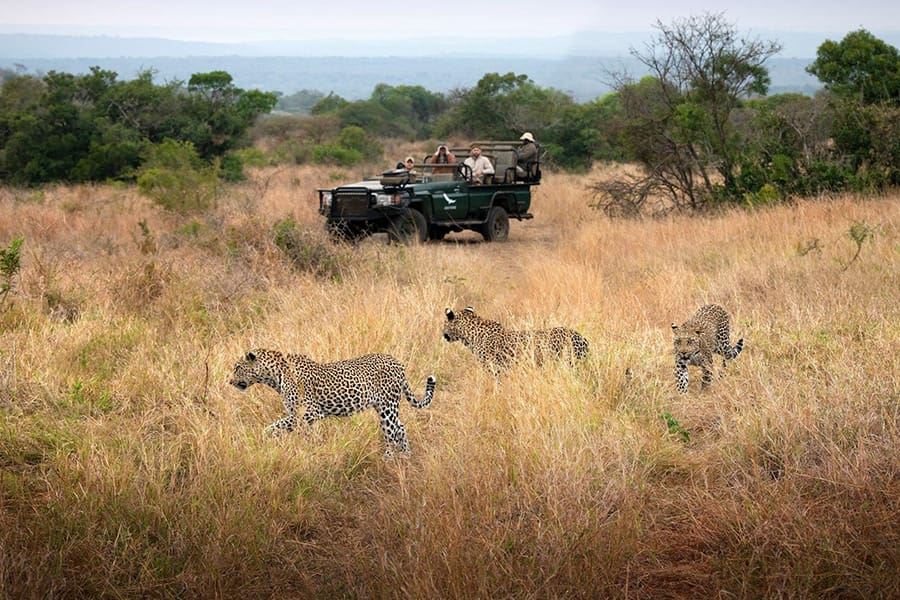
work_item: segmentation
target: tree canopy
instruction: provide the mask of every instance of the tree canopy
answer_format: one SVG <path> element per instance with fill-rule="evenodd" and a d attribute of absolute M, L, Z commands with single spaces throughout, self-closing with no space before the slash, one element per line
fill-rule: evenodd
<path fill-rule="evenodd" d="M 245 141 L 243 136 L 259 115 L 268 113 L 276 103 L 276 94 L 236 88 L 229 73 L 221 71 L 193 75 L 187 85 L 177 81 L 156 86 L 152 71 L 144 71 L 131 81 L 119 81 L 115 72 L 92 67 L 86 75 L 76 75 L 52 71 L 43 77 L 17 75 L 7 78 L 0 93 L 0 180 L 19 185 L 32 185 L 54 181 L 93 181 L 109 179 L 133 179 L 148 145 L 159 144 L 168 139 L 192 144 L 201 158 L 208 161 L 221 156 Z"/>
<path fill-rule="evenodd" d="M 847 34 L 839 43 L 828 39 L 818 48 L 816 60 L 807 68 L 808 72 L 816 76 L 831 91 L 838 97 L 854 99 L 864 104 L 886 102 L 900 103 L 900 53 L 897 49 L 874 36 L 866 30 L 858 30 Z"/>

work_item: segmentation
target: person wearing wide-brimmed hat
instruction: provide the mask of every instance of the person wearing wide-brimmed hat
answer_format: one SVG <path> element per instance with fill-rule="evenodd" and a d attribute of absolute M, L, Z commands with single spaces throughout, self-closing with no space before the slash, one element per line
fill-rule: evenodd
<path fill-rule="evenodd" d="M 532 133 L 526 132 L 519 137 L 521 143 L 517 150 L 517 162 L 516 169 L 517 177 L 525 179 L 528 175 L 528 171 L 530 164 L 536 161 L 538 157 L 538 148 Z"/>

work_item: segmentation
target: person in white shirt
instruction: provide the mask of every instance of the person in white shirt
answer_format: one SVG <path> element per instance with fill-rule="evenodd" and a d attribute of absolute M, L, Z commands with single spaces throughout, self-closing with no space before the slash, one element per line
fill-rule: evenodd
<path fill-rule="evenodd" d="M 468 165 L 472 172 L 473 183 L 478 184 L 483 183 L 484 175 L 491 175 L 495 173 L 494 167 L 489 159 L 481 154 L 481 149 L 474 145 L 470 150 L 470 156 L 465 159 L 464 164 Z"/>

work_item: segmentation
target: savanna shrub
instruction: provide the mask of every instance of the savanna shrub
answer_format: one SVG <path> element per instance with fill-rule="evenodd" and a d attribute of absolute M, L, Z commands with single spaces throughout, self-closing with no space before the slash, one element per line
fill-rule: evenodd
<path fill-rule="evenodd" d="M 238 182 L 246 179 L 243 170 L 243 162 L 240 156 L 234 153 L 230 153 L 221 158 L 219 165 L 219 175 L 224 181 L 231 182 Z"/>
<path fill-rule="evenodd" d="M 333 243 L 323 231 L 316 231 L 300 228 L 293 218 L 289 217 L 275 223 L 273 228 L 274 244 L 283 251 L 293 267 L 298 271 L 310 273 L 318 277 L 339 281 L 343 278 L 343 274 L 350 259 L 350 255 L 345 247 Z"/>
<path fill-rule="evenodd" d="M 149 149 L 144 164 L 140 170 L 137 181 L 140 192 L 165 209 L 184 214 L 206 210 L 213 206 L 218 192 L 218 165 L 205 165 L 190 142 L 180 142 L 168 139 L 160 144 Z"/>
<path fill-rule="evenodd" d="M 346 148 L 336 144 L 323 144 L 315 146 L 312 150 L 312 158 L 314 163 L 319 164 L 337 164 L 343 166 L 351 166 L 360 162 L 363 157 L 362 153 L 357 150 Z"/>

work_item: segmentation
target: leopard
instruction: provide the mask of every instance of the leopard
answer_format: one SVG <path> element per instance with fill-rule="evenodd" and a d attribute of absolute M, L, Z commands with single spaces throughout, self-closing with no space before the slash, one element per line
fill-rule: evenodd
<path fill-rule="evenodd" d="M 723 357 L 722 364 L 724 370 L 728 361 L 734 360 L 744 348 L 744 339 L 740 337 L 733 347 L 730 342 L 731 336 L 730 319 L 726 310 L 717 304 L 707 304 L 700 307 L 694 315 L 680 326 L 674 323 L 670 326 L 675 334 L 674 341 L 675 374 L 676 386 L 679 393 L 686 393 L 688 389 L 688 366 L 693 365 L 702 368 L 701 389 L 704 389 L 713 382 L 713 352 Z"/>
<path fill-rule="evenodd" d="M 405 427 L 399 417 L 399 401 L 403 394 L 414 408 L 422 409 L 431 405 L 437 381 L 433 375 L 428 376 L 424 395 L 420 401 L 414 395 L 406 376 L 404 366 L 393 356 L 386 354 L 367 354 L 356 358 L 329 363 L 320 363 L 303 354 L 286 354 L 276 350 L 257 348 L 249 351 L 236 363 L 229 383 L 242 392 L 257 383 L 268 386 L 280 395 L 286 415 L 267 426 L 264 432 L 276 436 L 295 430 L 298 422 L 298 409 L 303 411 L 300 417 L 308 430 L 321 418 L 348 416 L 372 408 L 377 412 L 385 448 L 384 459 L 395 457 L 395 450 L 406 456 L 412 455 Z"/>
<path fill-rule="evenodd" d="M 569 328 L 561 327 L 532 331 L 528 330 L 520 331 L 507 329 L 498 322 L 477 316 L 473 307 L 469 306 L 458 313 L 449 308 L 445 309 L 446 319 L 443 335 L 444 341 L 451 342 L 459 341 L 474 353 L 480 364 L 496 376 L 507 370 L 515 363 L 524 359 L 533 359 L 535 366 L 541 366 L 549 359 L 560 359 L 567 355 L 570 360 L 587 358 L 589 351 L 589 341 L 579 333 Z"/>

